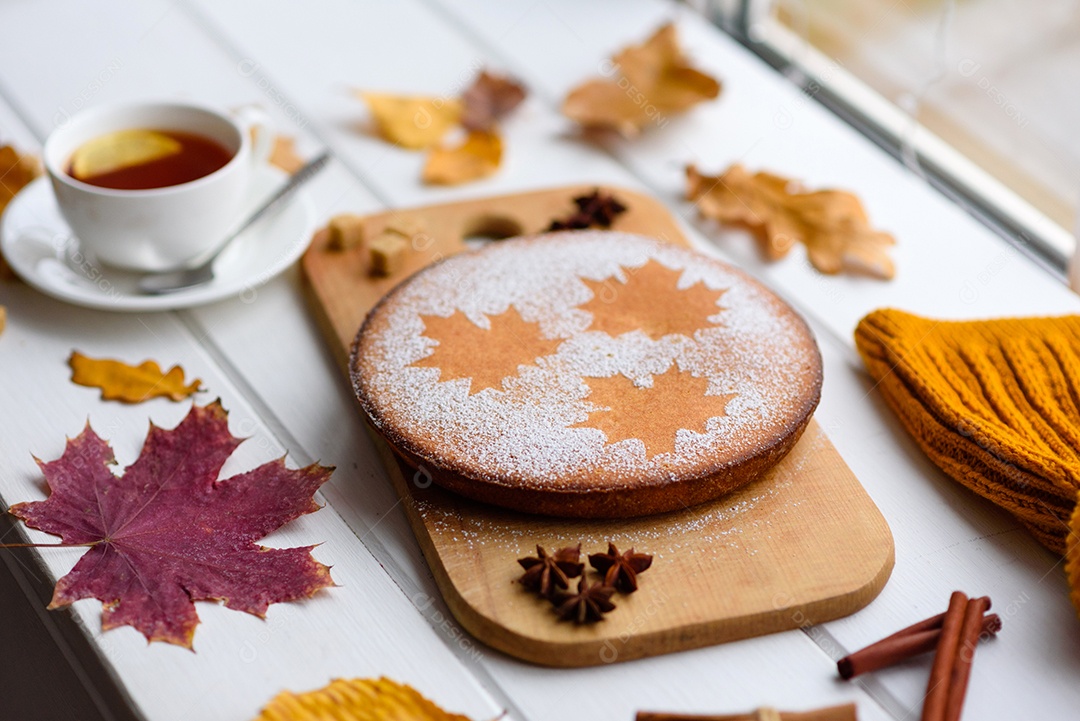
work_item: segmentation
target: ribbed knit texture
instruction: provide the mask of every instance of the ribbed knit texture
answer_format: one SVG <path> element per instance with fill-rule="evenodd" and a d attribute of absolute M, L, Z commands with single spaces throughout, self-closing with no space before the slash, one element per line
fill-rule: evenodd
<path fill-rule="evenodd" d="M 935 321 L 892 309 L 873 312 L 861 320 L 854 334 L 858 350 L 884 398 L 925 453 L 952 478 L 1012 513 L 1043 545 L 1058 554 L 1065 554 L 1074 604 L 1080 609 L 1080 544 L 1075 540 L 1080 529 L 1080 514 L 1075 513 L 1080 486 L 1080 316 L 957 322 Z"/>

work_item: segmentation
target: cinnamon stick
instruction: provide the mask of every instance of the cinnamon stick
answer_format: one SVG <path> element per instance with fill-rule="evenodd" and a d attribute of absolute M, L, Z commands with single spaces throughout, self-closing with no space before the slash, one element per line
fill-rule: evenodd
<path fill-rule="evenodd" d="M 757 711 L 741 714 L 709 715 L 703 715 L 639 711 L 635 717 L 635 721 L 760 721 L 762 715 Z M 803 712 L 780 712 L 779 716 L 782 721 L 857 721 L 855 703 Z"/>
<path fill-rule="evenodd" d="M 945 614 L 941 614 L 902 630 L 841 659 L 837 663 L 839 674 L 843 679 L 848 680 L 856 676 L 891 666 L 915 656 L 934 650 L 941 635 L 941 623 Z M 995 635 L 1002 627 L 1001 618 L 996 614 L 986 614 L 981 620 L 979 635 Z"/>
<path fill-rule="evenodd" d="M 968 605 L 968 597 L 960 591 L 954 591 L 944 617 L 931 671 L 921 717 L 922 721 L 944 721 L 954 665 L 960 642 Z"/>
<path fill-rule="evenodd" d="M 981 631 L 983 614 L 987 605 L 982 597 L 968 602 L 961 630 L 959 647 L 952 669 L 949 692 L 944 717 L 945 721 L 959 721 L 965 696 L 975 650 Z"/>
<path fill-rule="evenodd" d="M 903 635 L 936 629 L 940 629 L 947 613 L 941 613 L 931 617 L 900 630 L 883 640 L 888 640 Z M 980 598 L 986 601 L 986 610 L 990 610 L 992 605 L 989 597 L 985 596 Z"/>

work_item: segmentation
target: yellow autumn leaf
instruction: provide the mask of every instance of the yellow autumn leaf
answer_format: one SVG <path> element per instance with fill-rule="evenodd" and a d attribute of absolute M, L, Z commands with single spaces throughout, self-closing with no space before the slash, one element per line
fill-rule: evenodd
<path fill-rule="evenodd" d="M 189 397 L 198 391 L 201 382 L 198 378 L 188 384 L 184 384 L 184 370 L 178 365 L 174 366 L 165 374 L 156 361 L 148 360 L 137 366 L 129 365 L 115 360 L 90 358 L 74 350 L 69 360 L 69 365 L 73 371 L 72 380 L 76 384 L 100 389 L 102 400 L 116 400 L 127 403 L 136 403 L 156 397 L 166 397 L 176 401 Z"/>
<path fill-rule="evenodd" d="M 286 691 L 279 694 L 268 703 L 254 721 L 470 721 L 466 716 L 448 713 L 409 686 L 384 678 L 374 679 L 336 679 L 321 689 L 299 694 Z"/>
<path fill-rule="evenodd" d="M 105 174 L 126 168 L 144 164 L 180 153 L 182 149 L 181 141 L 160 132 L 142 129 L 132 129 L 112 132 L 93 139 L 79 147 L 71 157 L 71 174 L 78 179 L 85 179 Z"/>
<path fill-rule="evenodd" d="M 295 173 L 304 166 L 304 160 L 297 152 L 295 146 L 295 140 L 291 137 L 279 135 L 275 137 L 268 160 L 270 164 L 289 174 Z"/>
<path fill-rule="evenodd" d="M 462 102 L 458 99 L 418 96 L 407 96 L 359 91 L 357 95 L 365 101 L 383 138 L 409 149 L 423 149 L 436 145 L 452 127 L 458 124 L 463 110 Z"/>
<path fill-rule="evenodd" d="M 491 175 L 499 168 L 502 156 L 502 141 L 498 135 L 489 131 L 473 131 L 468 134 L 463 142 L 456 146 L 436 148 L 428 156 L 422 175 L 423 181 L 428 184 L 451 185 L 472 181 Z"/>

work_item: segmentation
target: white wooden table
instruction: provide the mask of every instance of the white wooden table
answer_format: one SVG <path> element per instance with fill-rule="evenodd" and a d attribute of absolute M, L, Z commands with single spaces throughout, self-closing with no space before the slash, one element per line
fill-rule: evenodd
<path fill-rule="evenodd" d="M 146 640 L 129 627 L 101 634 L 99 602 L 81 600 L 72 610 L 139 713 L 150 719 L 248 719 L 278 690 L 321 687 L 333 677 L 386 676 L 411 684 L 447 708 L 484 720 L 507 708 L 512 719 L 630 719 L 637 708 L 733 713 L 763 705 L 799 709 L 855 700 L 862 720 L 917 718 L 928 668 L 924 660 L 852 684 L 836 681 L 834 659 L 901 626 L 940 611 L 953 588 L 991 596 L 1006 625 L 999 639 L 978 654 L 967 705 L 967 719 L 1076 718 L 1080 711 L 1080 623 L 1070 605 L 1060 561 L 1041 548 L 1010 517 L 949 480 L 926 460 L 877 396 L 854 351 L 851 332 L 860 316 L 883 305 L 953 318 L 1077 312 L 1080 303 L 1074 295 L 729 39 L 687 10 L 659 1 L 341 0 L 150 0 L 87 4 L 71 0 L 0 3 L 0 139 L 33 150 L 65 114 L 95 103 L 152 96 L 189 98 L 225 106 L 260 102 L 308 153 L 327 144 L 337 160 L 311 187 L 322 217 L 594 180 L 646 189 L 685 217 L 693 241 L 761 277 L 805 313 L 821 341 L 827 378 L 817 417 L 892 526 L 897 548 L 896 570 L 880 598 L 852 617 L 791 632 L 657 658 L 580 670 L 534 668 L 476 644 L 450 618 L 364 431 L 347 387 L 312 320 L 295 269 L 252 294 L 189 311 L 134 315 L 103 313 L 60 304 L 20 284 L 0 283 L 0 303 L 9 307 L 9 326 L 0 338 L 0 495 L 7 504 L 44 496 L 32 454 L 51 460 L 89 419 L 114 446 L 122 466 L 134 460 L 150 419 L 167 427 L 179 421 L 189 406 L 161 400 L 130 407 L 98 401 L 96 391 L 71 384 L 65 360 L 73 347 L 91 355 L 182 364 L 211 390 L 199 402 L 222 396 L 236 434 L 252 436 L 225 468 L 225 476 L 282 454 L 298 465 L 318 459 L 339 468 L 321 494 L 328 506 L 269 537 L 268 546 L 323 543 L 315 552 L 341 586 L 304 603 L 273 605 L 265 621 L 204 602 L 194 652 Z M 857 189 L 876 224 L 898 236 L 894 282 L 817 275 L 800 257 L 766 266 L 747 237 L 699 224 L 681 198 L 684 162 L 717 171 L 735 160 L 825 185 Z M 527 82 L 531 97 L 506 125 L 506 166 L 492 179 L 448 190 L 419 184 L 420 158 L 354 131 L 366 111 L 348 92 L 353 87 L 436 94 L 458 93 L 482 65 L 507 71 Z M 639 140 L 598 149 L 574 141 L 557 105 L 570 86 L 596 73 L 603 57 L 674 18 L 693 57 L 726 84 L 723 96 Z M 39 555 L 54 578 L 67 572 L 81 551 L 63 548 Z"/>

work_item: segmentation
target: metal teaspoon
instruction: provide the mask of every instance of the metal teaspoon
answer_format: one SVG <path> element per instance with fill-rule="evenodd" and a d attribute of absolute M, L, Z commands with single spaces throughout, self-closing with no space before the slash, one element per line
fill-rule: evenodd
<path fill-rule="evenodd" d="M 176 271 L 148 274 L 139 280 L 138 288 L 141 293 L 147 295 L 160 295 L 181 290 L 206 283 L 214 278 L 213 267 L 214 262 L 235 239 L 256 222 L 277 208 L 290 198 L 294 191 L 318 174 L 331 158 L 329 152 L 325 151 L 296 172 L 237 228 L 224 239 L 219 247 L 211 256 L 198 266 Z"/>

